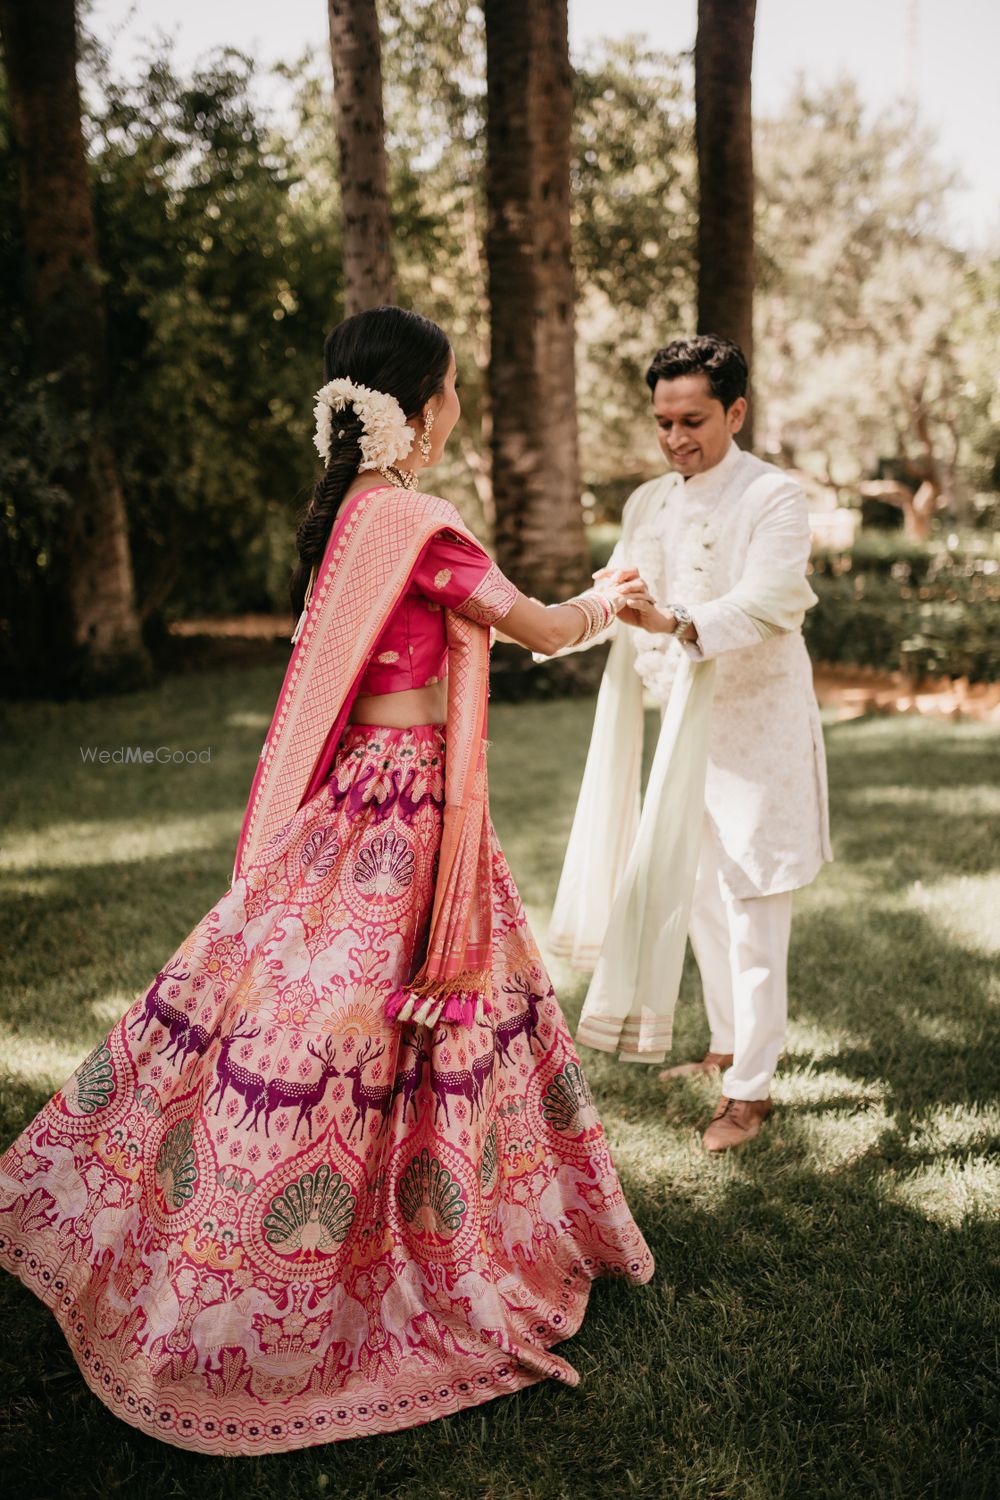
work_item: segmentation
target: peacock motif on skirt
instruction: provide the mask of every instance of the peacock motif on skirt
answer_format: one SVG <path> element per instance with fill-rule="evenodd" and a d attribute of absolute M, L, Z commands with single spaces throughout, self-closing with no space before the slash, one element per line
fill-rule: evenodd
<path fill-rule="evenodd" d="M 575 1123 L 581 1110 L 592 1104 L 592 1094 L 578 1062 L 569 1062 L 562 1071 L 557 1073 L 544 1091 L 542 1097 L 542 1115 L 557 1130 L 566 1131 Z"/>
<path fill-rule="evenodd" d="M 413 850 L 405 838 L 390 830 L 371 839 L 359 853 L 354 870 L 354 883 L 365 896 L 384 896 L 397 897 L 410 886 L 414 878 L 415 860 Z"/>
<path fill-rule="evenodd" d="M 157 1155 L 155 1167 L 156 1181 L 166 1201 L 176 1209 L 182 1207 L 194 1194 L 199 1178 L 196 1155 L 194 1148 L 191 1121 L 185 1118 L 178 1121 L 164 1136 Z"/>
<path fill-rule="evenodd" d="M 463 1196 L 461 1184 L 453 1178 L 449 1170 L 425 1146 L 412 1160 L 400 1177 L 397 1186 L 397 1195 L 401 1211 L 407 1223 L 423 1232 L 430 1232 L 449 1239 L 457 1232 L 467 1211 L 467 1204 Z"/>
<path fill-rule="evenodd" d="M 103 1042 L 95 1047 L 80 1065 L 66 1087 L 64 1097 L 70 1111 L 82 1115 L 90 1115 L 106 1107 L 116 1090 L 113 1064 L 109 1047 Z"/>
<path fill-rule="evenodd" d="M 313 831 L 306 840 L 301 851 L 300 862 L 306 878 L 317 881 L 325 879 L 334 867 L 341 848 L 341 844 L 334 830 L 321 828 Z"/>
<path fill-rule="evenodd" d="M 329 1254 L 346 1239 L 356 1214 L 357 1199 L 349 1183 L 326 1163 L 321 1163 L 314 1171 L 305 1172 L 272 1199 L 263 1221 L 264 1239 L 279 1255 L 317 1252 Z"/>

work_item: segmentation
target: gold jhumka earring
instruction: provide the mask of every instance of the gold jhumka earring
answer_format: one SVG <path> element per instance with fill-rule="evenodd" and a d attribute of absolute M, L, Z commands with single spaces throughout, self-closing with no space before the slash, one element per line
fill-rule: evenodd
<path fill-rule="evenodd" d="M 424 463 L 429 463 L 431 450 L 431 439 L 430 435 L 434 424 L 434 414 L 432 409 L 428 409 L 425 414 L 423 430 L 419 442 L 419 447 Z"/>

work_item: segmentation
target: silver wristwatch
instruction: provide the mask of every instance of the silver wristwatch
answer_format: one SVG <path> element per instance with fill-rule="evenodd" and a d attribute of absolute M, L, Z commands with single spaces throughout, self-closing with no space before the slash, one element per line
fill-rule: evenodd
<path fill-rule="evenodd" d="M 669 604 L 667 608 L 669 613 L 675 617 L 676 625 L 670 633 L 672 637 L 682 639 L 693 620 L 691 613 L 684 606 Z"/>

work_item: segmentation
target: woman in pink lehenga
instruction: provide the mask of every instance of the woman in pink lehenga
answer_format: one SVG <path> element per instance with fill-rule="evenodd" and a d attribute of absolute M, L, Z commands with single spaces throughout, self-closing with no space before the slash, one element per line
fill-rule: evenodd
<path fill-rule="evenodd" d="M 593 1277 L 610 1273 L 640 1284 L 653 1275 L 652 1257 L 628 1210 L 582 1070 L 489 818 L 484 761 L 490 625 L 531 648 L 551 652 L 601 629 L 642 585 L 603 586 L 549 610 L 524 597 L 498 570 L 446 501 L 416 489 L 416 472 L 438 459 L 459 412 L 452 349 L 437 325 L 396 308 L 380 308 L 346 320 L 328 337 L 316 437 L 327 466 L 298 534 L 300 561 L 292 586 L 297 608 L 315 576 L 248 800 L 230 889 L 184 940 L 155 980 L 0 1158 L 0 1260 L 52 1309 L 89 1386 L 119 1417 L 168 1442 L 213 1454 L 260 1454 L 411 1426 L 551 1377 L 575 1385 L 577 1373 L 550 1348 L 579 1328 Z"/>

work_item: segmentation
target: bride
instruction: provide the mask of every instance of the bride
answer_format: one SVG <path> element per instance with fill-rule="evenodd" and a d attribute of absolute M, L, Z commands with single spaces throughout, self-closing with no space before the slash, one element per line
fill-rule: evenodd
<path fill-rule="evenodd" d="M 577 1372 L 551 1348 L 579 1328 L 593 1278 L 608 1273 L 638 1284 L 652 1277 L 653 1259 L 629 1212 L 583 1072 L 489 818 L 485 741 L 490 627 L 540 653 L 584 642 L 644 596 L 642 580 L 602 584 L 558 606 L 541 607 L 503 576 L 448 502 L 418 487 L 418 477 L 439 459 L 459 413 L 455 359 L 442 329 L 414 313 L 386 306 L 348 318 L 328 336 L 315 439 L 326 467 L 297 535 L 294 648 L 251 786 L 230 888 L 181 943 L 152 983 L 0 1158 L 0 1260 L 53 1311 L 89 1387 L 122 1419 L 167 1442 L 216 1455 L 262 1454 L 412 1426 L 551 1377 L 575 1385 Z"/>

